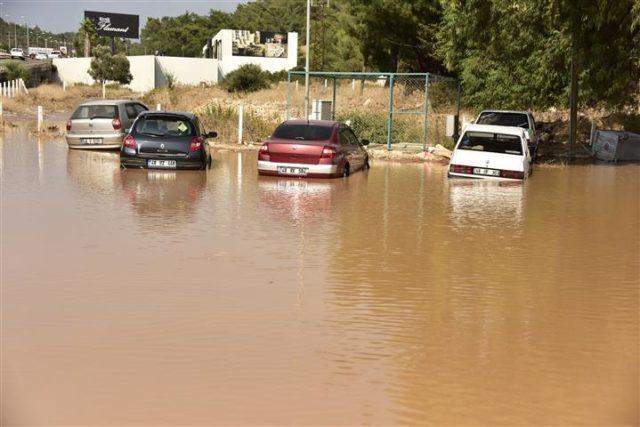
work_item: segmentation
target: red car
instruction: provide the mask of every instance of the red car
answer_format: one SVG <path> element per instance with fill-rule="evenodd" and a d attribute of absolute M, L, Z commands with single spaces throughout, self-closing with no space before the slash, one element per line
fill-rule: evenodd
<path fill-rule="evenodd" d="M 364 147 L 370 143 L 366 140 L 359 140 L 349 126 L 335 121 L 309 120 L 289 120 L 279 125 L 271 137 L 261 146 L 258 159 L 258 170 L 260 175 L 307 177 L 333 177 L 348 176 L 353 171 L 369 169 L 369 159 L 368 154 Z"/>

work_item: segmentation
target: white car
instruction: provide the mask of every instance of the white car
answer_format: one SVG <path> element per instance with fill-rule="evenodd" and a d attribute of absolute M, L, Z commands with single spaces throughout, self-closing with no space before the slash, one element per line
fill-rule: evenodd
<path fill-rule="evenodd" d="M 34 58 L 37 60 L 47 60 L 48 58 L 47 54 L 43 53 L 37 53 Z"/>
<path fill-rule="evenodd" d="M 539 140 L 539 135 L 536 129 L 536 124 L 532 113 L 524 111 L 500 110 L 483 110 L 478 116 L 474 122 L 476 124 L 503 126 L 520 127 L 526 130 L 526 135 L 532 158 L 535 158 Z"/>
<path fill-rule="evenodd" d="M 23 49 L 19 48 L 12 48 L 10 51 L 10 52 L 11 59 L 19 59 L 24 60 L 26 59 L 24 53 Z"/>
<path fill-rule="evenodd" d="M 527 142 L 526 129 L 519 127 L 514 127 L 470 124 L 465 128 L 455 147 L 450 161 L 448 173 L 450 177 L 459 177 L 507 180 L 525 180 L 531 173 L 531 166 L 532 160 Z"/>

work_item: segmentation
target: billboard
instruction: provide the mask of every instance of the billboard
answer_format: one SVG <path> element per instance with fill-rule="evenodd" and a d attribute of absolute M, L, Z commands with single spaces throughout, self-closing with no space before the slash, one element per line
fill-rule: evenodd
<path fill-rule="evenodd" d="M 234 30 L 232 38 L 232 56 L 239 56 L 261 57 L 280 58 L 286 58 L 288 53 L 287 50 L 287 33 L 263 32 L 258 31 L 254 32 L 239 30 Z"/>
<path fill-rule="evenodd" d="M 85 11 L 85 19 L 91 20 L 99 36 L 103 36 L 123 38 L 139 38 L 139 15 L 133 15 L 105 12 Z"/>

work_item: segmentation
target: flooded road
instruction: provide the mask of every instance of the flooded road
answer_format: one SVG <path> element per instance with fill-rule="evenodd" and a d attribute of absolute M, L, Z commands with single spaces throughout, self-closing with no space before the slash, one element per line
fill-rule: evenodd
<path fill-rule="evenodd" d="M 21 129 L 6 132 L 2 147 L 2 425 L 137 425 L 362 424 L 517 425 L 638 424 L 640 166 L 539 167 L 527 183 L 512 185 L 448 179 L 443 165 L 375 163 L 369 173 L 356 173 L 347 180 L 313 181 L 257 178 L 254 153 L 216 153 L 213 168 L 205 173 L 120 171 L 117 153 L 68 151 L 63 142 L 29 139 Z"/>

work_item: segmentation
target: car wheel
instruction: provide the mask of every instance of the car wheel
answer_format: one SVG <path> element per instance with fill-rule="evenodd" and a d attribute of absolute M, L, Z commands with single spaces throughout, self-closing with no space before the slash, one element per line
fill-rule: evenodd
<path fill-rule="evenodd" d="M 349 163 L 346 163 L 343 168 L 343 172 L 342 176 L 344 177 L 348 177 L 350 174 L 350 167 Z"/>
<path fill-rule="evenodd" d="M 370 169 L 369 159 L 368 156 L 365 160 L 364 164 L 363 165 L 363 170 L 367 170 Z"/>

